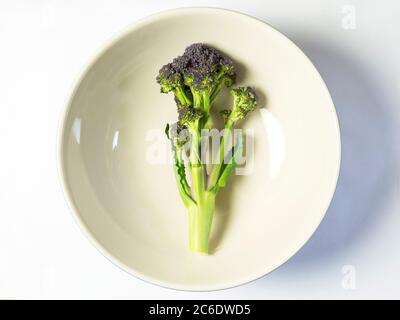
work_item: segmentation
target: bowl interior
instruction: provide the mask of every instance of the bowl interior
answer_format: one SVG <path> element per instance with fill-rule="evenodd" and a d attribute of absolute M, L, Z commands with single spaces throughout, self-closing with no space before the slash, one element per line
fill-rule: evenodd
<path fill-rule="evenodd" d="M 160 14 L 144 20 L 109 45 L 86 71 L 75 89 L 65 116 L 61 139 L 61 168 L 65 188 L 76 215 L 87 233 L 105 255 L 126 270 L 142 278 L 168 287 L 196 290 L 217 289 L 236 285 L 256 278 L 274 269 L 294 254 L 309 238 L 324 216 L 335 188 L 339 168 L 340 144 L 336 114 L 329 94 L 317 71 L 300 50 L 286 38 L 269 26 L 244 15 L 216 9 L 184 9 Z M 242 124 L 246 137 L 246 165 L 219 194 L 211 239 L 212 254 L 208 256 L 196 256 L 187 249 L 187 213 L 179 198 L 169 157 L 169 144 L 163 132 L 166 123 L 174 121 L 177 117 L 172 95 L 160 94 L 155 78 L 160 67 L 182 52 L 190 43 L 205 42 L 228 54 L 237 64 L 239 84 L 253 85 L 259 95 L 261 108 L 255 112 Z M 224 108 L 231 102 L 226 91 L 217 101 L 213 111 Z"/>

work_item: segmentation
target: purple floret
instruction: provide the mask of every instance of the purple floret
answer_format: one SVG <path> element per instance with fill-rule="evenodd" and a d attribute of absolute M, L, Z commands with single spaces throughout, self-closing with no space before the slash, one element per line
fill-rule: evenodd
<path fill-rule="evenodd" d="M 193 83 L 199 85 L 205 79 L 213 81 L 215 77 L 222 68 L 230 67 L 231 69 L 228 73 L 233 80 L 235 79 L 235 74 L 233 66 L 233 61 L 214 48 L 202 43 L 195 43 L 186 48 L 183 55 L 179 56 L 172 61 L 174 62 L 164 65 L 160 70 L 160 75 L 166 78 L 169 78 L 173 75 L 178 72 L 183 76 L 191 76 L 193 79 Z"/>
<path fill-rule="evenodd" d="M 204 44 L 200 43 L 195 43 L 186 48 L 184 54 L 176 59 L 174 61 L 180 70 L 191 69 L 200 70 L 204 72 L 209 72 L 210 74 L 218 68 L 224 65 L 233 65 L 232 60 L 223 55 L 221 52 L 214 48 Z"/>

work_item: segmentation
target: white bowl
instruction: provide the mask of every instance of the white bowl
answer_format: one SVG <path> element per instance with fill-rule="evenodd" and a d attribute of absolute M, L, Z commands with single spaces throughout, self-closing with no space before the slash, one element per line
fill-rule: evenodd
<path fill-rule="evenodd" d="M 318 72 L 301 50 L 283 35 L 265 23 L 245 15 L 225 10 L 206 8 L 186 8 L 159 13 L 142 20 L 107 45 L 97 56 L 79 79 L 66 108 L 60 134 L 60 166 L 63 184 L 69 202 L 80 225 L 89 238 L 102 253 L 118 266 L 141 279 L 170 288 L 189 290 L 211 290 L 232 287 L 258 278 L 273 270 L 294 255 L 307 241 L 320 223 L 329 205 L 335 189 L 340 165 L 340 135 L 336 113 L 329 93 Z M 204 42 L 218 48 L 229 55 L 238 65 L 239 83 L 253 86 L 259 95 L 262 108 L 251 115 L 243 124 L 244 128 L 253 130 L 254 156 L 248 159 L 247 175 L 233 177 L 228 187 L 219 194 L 211 241 L 212 255 L 198 256 L 189 251 L 187 242 L 187 213 L 179 198 L 171 165 L 152 153 L 157 140 L 168 150 L 168 143 L 162 133 L 166 123 L 177 118 L 172 96 L 160 94 L 155 78 L 160 67 L 182 52 L 189 45 L 196 42 Z M 223 108 L 228 95 L 224 94 L 215 108 Z"/>

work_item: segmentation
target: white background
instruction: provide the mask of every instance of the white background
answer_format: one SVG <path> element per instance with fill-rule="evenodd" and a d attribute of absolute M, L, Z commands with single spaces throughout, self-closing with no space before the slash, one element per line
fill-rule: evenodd
<path fill-rule="evenodd" d="M 260 1 L 167 1 L 163 0 L 131 1 L 127 0 L 95 1 L 13 1 L 0 0 L 0 294 L 0 298 L 133 298 L 204 299 L 223 298 L 248 299 L 310 298 L 400 298 L 400 199 L 399 195 L 400 121 L 400 59 L 400 8 L 395 1 L 355 1 L 345 0 L 323 1 Z M 234 289 L 207 293 L 182 292 L 161 288 L 141 281 L 120 270 L 100 254 L 84 237 L 69 212 L 60 185 L 56 162 L 57 129 L 64 104 L 72 85 L 91 56 L 112 36 L 146 15 L 169 8 L 184 6 L 216 6 L 242 11 L 266 21 L 287 35 L 306 52 L 325 78 L 334 100 L 341 125 L 343 145 L 342 170 L 334 200 L 323 223 L 305 247 L 286 264 L 266 277 Z M 355 8 L 355 22 L 351 15 Z"/>

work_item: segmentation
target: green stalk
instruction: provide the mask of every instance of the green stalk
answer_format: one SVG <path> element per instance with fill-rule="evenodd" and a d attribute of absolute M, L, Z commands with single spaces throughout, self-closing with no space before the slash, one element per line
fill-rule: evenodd
<path fill-rule="evenodd" d="M 214 165 L 210 175 L 210 179 L 209 186 L 208 190 L 212 190 L 217 184 L 220 175 L 221 169 L 222 168 L 224 164 L 225 152 L 225 142 L 231 139 L 233 123 L 232 122 L 228 120 L 225 125 L 223 137 L 222 137 L 217 155 L 216 163 Z"/>
<path fill-rule="evenodd" d="M 201 161 L 200 153 L 201 149 L 201 135 L 197 127 L 196 130 L 192 130 L 191 134 L 192 138 L 190 157 L 190 166 L 192 177 L 192 187 L 196 203 L 190 204 L 188 208 L 189 214 L 189 246 L 192 251 L 202 254 L 208 254 L 209 248 L 209 241 L 215 205 L 215 193 L 206 191 L 205 178 L 205 165 Z"/>
<path fill-rule="evenodd" d="M 185 91 L 182 87 L 176 87 L 174 91 L 174 93 L 179 100 L 183 105 L 190 105 L 192 102 L 190 98 L 187 95 Z"/>
<path fill-rule="evenodd" d="M 211 104 L 214 101 L 218 94 L 221 90 L 224 85 L 224 82 L 221 81 L 212 91 L 210 95 L 210 99 L 209 97 Z"/>
<path fill-rule="evenodd" d="M 191 86 L 191 90 L 193 98 L 193 106 L 197 109 L 202 109 L 202 94 L 198 91 L 194 90 Z"/>
<path fill-rule="evenodd" d="M 192 138 L 190 154 L 190 165 L 192 176 L 192 185 L 196 202 L 200 205 L 203 200 L 203 193 L 205 190 L 205 179 L 204 172 L 205 174 L 204 168 L 201 162 L 200 153 L 201 138 L 198 130 L 192 130 Z"/>
<path fill-rule="evenodd" d="M 203 91 L 202 94 L 203 108 L 206 115 L 208 116 L 209 114 L 211 104 L 210 103 L 210 97 L 208 92 L 207 91 Z"/>
<path fill-rule="evenodd" d="M 209 241 L 210 237 L 211 229 L 215 206 L 215 193 L 207 191 L 203 193 L 203 200 L 201 204 L 197 205 L 193 205 L 189 206 L 189 246 L 192 251 L 202 254 L 209 254 Z"/>
<path fill-rule="evenodd" d="M 202 127 L 206 129 L 211 129 L 212 125 L 212 120 L 210 116 L 210 114 L 211 102 L 209 93 L 207 91 L 203 91 L 202 94 L 203 109 L 205 114 L 202 120 Z"/>

